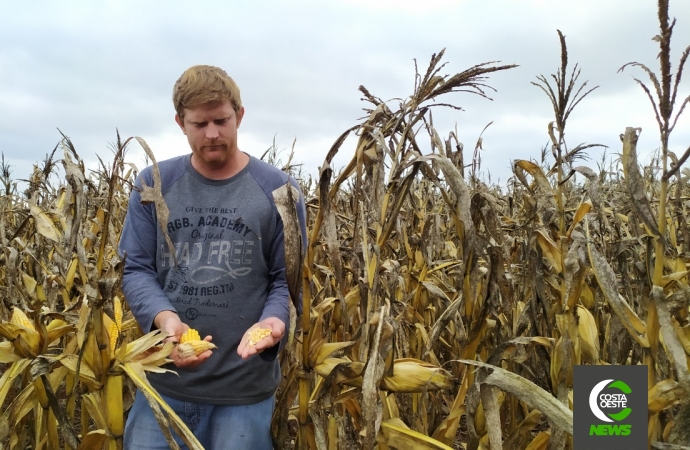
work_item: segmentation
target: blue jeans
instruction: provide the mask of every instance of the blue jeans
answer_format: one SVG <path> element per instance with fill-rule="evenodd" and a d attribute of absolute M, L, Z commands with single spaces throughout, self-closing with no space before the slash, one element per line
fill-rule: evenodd
<path fill-rule="evenodd" d="M 274 396 L 256 404 L 233 406 L 215 405 L 185 402 L 161 395 L 161 396 L 190 429 L 206 450 L 269 450 L 273 448 L 270 433 L 270 427 L 274 404 Z M 153 449 L 167 450 L 169 447 L 161 430 L 145 397 L 137 390 L 135 401 L 128 415 L 124 433 L 124 450 Z M 182 449 L 188 448 L 171 427 L 171 433 Z"/>

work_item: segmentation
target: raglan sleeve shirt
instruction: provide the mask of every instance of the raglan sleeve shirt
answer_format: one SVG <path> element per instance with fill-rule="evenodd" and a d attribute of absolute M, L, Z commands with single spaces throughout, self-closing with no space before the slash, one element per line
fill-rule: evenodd
<path fill-rule="evenodd" d="M 223 404 L 244 404 L 262 400 L 273 393 L 279 381 L 280 371 L 276 358 L 280 346 L 263 351 L 260 356 L 244 361 L 235 353 L 241 336 L 252 325 L 268 317 L 277 317 L 289 327 L 289 296 L 285 269 L 284 227 L 272 197 L 273 191 L 289 182 L 297 188 L 297 183 L 281 171 L 253 157 L 246 168 L 228 180 L 207 180 L 193 169 L 188 155 L 159 163 L 162 194 L 170 211 L 168 222 L 163 224 L 173 244 L 174 252 L 170 250 L 160 229 L 154 205 L 141 203 L 140 188 L 153 185 L 151 168 L 145 169 L 137 180 L 131 196 L 119 248 L 125 263 L 122 291 L 143 332 L 151 331 L 156 314 L 168 310 L 178 312 L 181 320 L 204 335 L 210 334 L 218 347 L 213 356 L 194 371 L 176 369 L 179 375 L 151 374 L 151 383 L 162 393 L 184 400 Z M 297 207 L 302 240 L 306 249 L 306 211 L 301 193 Z M 287 255 L 292 259 L 304 255 Z"/>

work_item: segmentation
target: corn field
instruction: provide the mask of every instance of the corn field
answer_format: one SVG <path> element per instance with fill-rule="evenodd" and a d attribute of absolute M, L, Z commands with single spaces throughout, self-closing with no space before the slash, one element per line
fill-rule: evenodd
<path fill-rule="evenodd" d="M 690 46 L 683 52 L 675 74 L 671 72 L 670 45 L 674 21 L 669 22 L 667 1 L 659 1 L 659 73 L 640 63 L 629 63 L 621 69 L 641 71 L 650 81 L 636 80 L 650 100 L 659 125 L 660 154 L 644 167 L 637 158 L 638 128 L 611 131 L 621 135 L 620 159 L 586 166 L 593 145 L 568 146 L 564 138 L 568 116 L 594 89 L 579 81 L 580 68 L 570 69 L 565 39 L 559 30 L 561 57 L 557 72 L 532 83 L 550 100 L 555 117 L 548 127 L 551 144 L 534 160 L 513 160 L 513 175 L 504 188 L 481 180 L 481 137 L 471 155 L 466 155 L 455 131 L 442 136 L 433 126 L 432 108 L 459 108 L 447 99 L 451 92 L 488 96 L 488 75 L 516 67 L 485 62 L 453 75 L 442 75 L 443 52 L 433 55 L 426 70 L 415 69 L 415 92 L 400 101 L 386 103 L 361 86 L 368 115 L 335 140 L 316 176 L 304 176 L 292 157 L 283 163 L 274 145 L 263 157 L 299 179 L 307 204 L 308 238 L 305 261 L 288 257 L 288 274 L 293 294 L 301 284 L 304 314 L 292 317 L 288 347 L 281 355 L 283 381 L 277 393 L 272 432 L 275 448 L 318 449 L 572 449 L 573 365 L 646 365 L 648 372 L 648 442 L 651 449 L 690 447 L 690 275 L 690 170 L 682 167 L 690 152 L 677 156 L 668 149 L 669 136 L 690 98 L 676 97 Z M 137 168 L 126 160 L 128 148 L 138 142 L 155 164 L 153 153 L 142 138 L 121 139 L 118 134 L 112 162 L 100 161 L 99 169 L 90 174 L 67 136 L 34 171 L 21 195 L 4 158 L 0 166 L 0 300 L 0 449 L 119 449 L 127 413 L 137 387 L 151 403 L 172 448 L 178 448 L 169 433 L 180 434 L 191 450 L 202 447 L 147 382 L 146 373 L 163 370 L 172 348 L 159 332 L 141 333 L 120 290 L 122 262 L 116 250 Z M 351 151 L 351 161 L 339 171 L 331 166 L 336 153 Z M 165 209 L 159 186 L 154 185 L 145 198 Z M 48 181 L 60 165 L 64 174 L 58 184 Z M 299 243 L 286 242 L 292 255 L 299 255 Z M 345 149 L 347 136 L 355 136 L 354 149 Z M 287 214 L 284 229 L 295 225 Z"/>

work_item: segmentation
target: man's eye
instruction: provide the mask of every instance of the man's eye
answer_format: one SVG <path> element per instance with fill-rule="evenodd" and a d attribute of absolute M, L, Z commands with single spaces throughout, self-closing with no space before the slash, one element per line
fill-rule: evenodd
<path fill-rule="evenodd" d="M 221 126 L 226 124 L 228 120 L 227 118 L 223 119 L 219 119 L 214 121 L 215 124 Z"/>
<path fill-rule="evenodd" d="M 200 129 L 205 127 L 208 124 L 205 122 L 201 123 L 197 123 L 196 122 L 195 127 Z"/>

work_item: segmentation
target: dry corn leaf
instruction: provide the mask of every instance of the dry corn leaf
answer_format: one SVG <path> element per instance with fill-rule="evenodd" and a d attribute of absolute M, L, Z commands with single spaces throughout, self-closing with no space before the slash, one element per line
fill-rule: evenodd
<path fill-rule="evenodd" d="M 645 192 L 645 183 L 639 170 L 637 158 L 636 147 L 639 136 L 640 128 L 627 127 L 625 133 L 622 137 L 623 143 L 622 159 L 625 178 L 625 184 L 629 194 L 632 198 L 632 204 L 640 218 L 651 233 L 663 239 L 657 226 L 657 222 Z"/>
<path fill-rule="evenodd" d="M 576 305 L 576 309 L 578 320 L 578 331 L 580 339 L 580 346 L 583 355 L 587 361 L 593 364 L 597 363 L 599 359 L 599 351 L 600 347 L 599 340 L 599 334 L 596 322 L 594 317 L 588 309 L 580 305 Z"/>
<path fill-rule="evenodd" d="M 586 283 L 586 277 L 589 271 L 589 267 L 584 260 L 584 251 L 576 239 L 567 250 L 567 254 L 564 260 L 565 269 L 564 273 L 565 283 L 565 297 L 567 309 L 572 309 L 578 301 L 582 294 L 582 291 Z"/>
<path fill-rule="evenodd" d="M 79 362 L 79 354 L 67 354 L 57 358 L 60 363 L 68 369 L 71 373 L 76 374 L 78 366 L 79 372 L 78 372 L 80 381 L 86 384 L 92 390 L 96 391 L 102 388 L 102 385 L 96 377 L 93 369 L 91 368 L 89 363 L 84 359 Z"/>
<path fill-rule="evenodd" d="M 690 329 L 686 326 L 682 328 L 674 318 L 673 321 L 673 325 L 677 335 L 686 353 L 690 355 Z"/>
<path fill-rule="evenodd" d="M 464 235 L 463 244 L 464 251 L 468 251 L 474 246 L 474 234 L 475 236 L 474 224 L 470 216 L 471 206 L 469 191 L 461 173 L 451 160 L 441 155 L 431 154 L 419 159 L 429 159 L 435 161 L 439 166 L 445 177 L 446 181 L 456 197 L 456 203 L 452 206 L 463 226 L 463 230 L 457 230 L 460 236 Z"/>
<path fill-rule="evenodd" d="M 591 265 L 598 283 L 607 301 L 621 322 L 636 342 L 647 349 L 649 346 L 649 339 L 644 335 L 646 331 L 646 325 L 637 315 L 632 309 L 628 303 L 618 291 L 616 277 L 615 273 L 604 257 L 599 253 L 592 243 L 589 237 L 589 225 L 586 226 L 588 241 L 587 246 Z"/>
<path fill-rule="evenodd" d="M 467 390 L 468 380 L 466 376 L 468 372 L 466 370 L 463 376 L 463 381 L 450 409 L 449 413 L 433 433 L 432 437 L 447 444 L 452 444 L 454 441 L 462 418 L 466 411 L 465 405 L 465 401 Z"/>
<path fill-rule="evenodd" d="M 0 342 L 0 364 L 9 364 L 13 363 L 22 359 L 20 356 L 15 353 L 13 344 L 9 341 Z"/>
<path fill-rule="evenodd" d="M 33 383 L 26 386 L 20 393 L 13 398 L 11 403 L 5 410 L 0 418 L 0 442 L 4 442 L 11 429 L 19 426 L 19 422 L 34 408 L 39 405 L 37 399 L 36 391 Z M 14 423 L 10 423 L 10 412 L 14 419 Z M 10 448 L 16 448 L 16 444 L 10 443 Z"/>
<path fill-rule="evenodd" d="M 107 421 L 105 416 L 106 412 L 104 408 L 101 407 L 101 397 L 98 393 L 85 393 L 82 398 L 84 399 L 83 405 L 87 410 L 91 418 L 95 422 L 97 427 L 100 429 L 106 430 L 108 428 Z"/>
<path fill-rule="evenodd" d="M 551 438 L 550 432 L 546 431 L 540 431 L 525 449 L 526 450 L 546 450 L 550 441 L 550 436 Z"/>
<path fill-rule="evenodd" d="M 546 230 L 541 229 L 536 231 L 537 241 L 542 251 L 542 256 L 547 259 L 552 268 L 558 273 L 563 273 L 562 258 L 562 253 L 556 244 L 548 235 Z"/>
<path fill-rule="evenodd" d="M 684 271 L 679 271 L 666 275 L 665 274 L 662 278 L 662 285 L 665 287 L 670 283 L 674 281 L 679 281 L 687 276 L 688 272 L 687 270 L 682 270 Z"/>
<path fill-rule="evenodd" d="M 531 175 L 535 180 L 539 188 L 543 193 L 545 195 L 553 200 L 555 194 L 552 187 L 550 183 L 539 166 L 535 164 L 530 161 L 524 160 L 518 160 L 514 163 L 514 167 L 518 168 L 525 171 Z"/>
<path fill-rule="evenodd" d="M 97 429 L 89 432 L 82 440 L 77 450 L 87 450 L 94 449 L 103 448 L 105 444 L 110 439 L 105 429 Z"/>
<path fill-rule="evenodd" d="M 330 375 L 335 368 L 338 367 L 338 374 L 333 381 L 335 384 L 349 386 L 358 387 L 362 387 L 362 373 L 364 369 L 364 363 L 354 361 L 344 358 L 327 358 L 324 362 L 314 367 L 314 369 L 321 377 L 326 378 Z"/>
<path fill-rule="evenodd" d="M 179 447 L 173 439 L 169 430 L 171 424 L 173 428 L 191 450 L 203 450 L 203 447 L 191 431 L 187 427 L 184 423 L 150 385 L 145 375 L 144 367 L 141 364 L 134 362 L 123 364 L 123 368 L 140 391 L 146 398 L 154 413 L 166 436 L 166 440 L 172 448 Z M 167 417 L 162 414 L 161 408 L 167 413 Z"/>
<path fill-rule="evenodd" d="M 286 275 L 290 296 L 297 310 L 301 312 L 302 306 L 299 302 L 301 295 L 302 272 L 303 260 L 305 252 L 306 244 L 303 240 L 297 208 L 299 197 L 299 191 L 293 186 L 289 182 L 273 191 L 272 195 L 277 209 L 283 223 L 284 231 L 284 242 L 286 259 Z"/>
<path fill-rule="evenodd" d="M 46 238 L 51 240 L 56 243 L 60 243 L 62 239 L 61 234 L 49 216 L 33 203 L 29 203 L 30 212 L 35 222 L 37 232 Z"/>
<path fill-rule="evenodd" d="M 525 418 L 510 434 L 503 443 L 502 448 L 507 449 L 519 449 L 526 448 L 531 440 L 533 439 L 532 430 L 536 427 L 540 420 L 542 415 L 541 411 L 534 409 Z"/>
<path fill-rule="evenodd" d="M 482 382 L 491 384 L 516 397 L 533 409 L 539 409 L 554 425 L 571 434 L 573 433 L 573 413 L 552 395 L 525 378 L 513 373 L 499 367 L 477 361 L 464 359 L 456 360 L 465 364 L 472 365 L 489 369 L 490 372 Z"/>
<path fill-rule="evenodd" d="M 5 399 L 9 391 L 13 384 L 13 382 L 17 377 L 22 375 L 31 362 L 31 359 L 25 358 L 19 360 L 6 369 L 0 379 L 0 404 L 4 404 Z"/>
<path fill-rule="evenodd" d="M 487 433 L 489 437 L 490 448 L 502 448 L 502 441 L 503 443 L 501 428 L 500 407 L 498 401 L 498 388 L 487 383 L 483 383 L 480 387 L 480 394 L 485 416 Z"/>
<path fill-rule="evenodd" d="M 31 295 L 35 292 L 37 284 L 36 280 L 34 278 L 22 271 L 21 272 L 21 276 L 27 293 Z"/>
<path fill-rule="evenodd" d="M 660 329 L 664 344 L 667 350 L 668 356 L 675 366 L 679 382 L 686 390 L 690 390 L 690 373 L 688 369 L 688 360 L 684 349 L 676 333 L 673 322 L 662 288 L 658 286 L 653 286 L 651 295 L 656 307 Z"/>
<path fill-rule="evenodd" d="M 155 330 L 148 333 L 129 343 L 125 346 L 121 347 L 121 351 L 125 351 L 125 355 L 121 360 L 122 363 L 133 361 L 145 352 L 152 349 L 161 341 L 165 338 L 166 334 L 159 330 Z M 173 349 L 173 345 L 169 342 L 159 351 L 166 352 L 164 356 L 168 356 Z"/>
<path fill-rule="evenodd" d="M 605 202 L 601 184 L 599 180 L 599 176 L 591 169 L 585 166 L 580 166 L 573 169 L 585 176 L 588 180 L 587 191 L 594 207 L 595 207 L 596 211 L 602 211 L 602 206 Z"/>
<path fill-rule="evenodd" d="M 576 346 L 576 342 L 572 337 L 570 327 L 569 323 L 571 319 L 571 314 L 565 313 L 556 315 L 556 319 L 560 336 L 556 342 L 551 358 L 550 373 L 553 388 L 555 393 L 559 387 L 572 385 L 573 370 L 573 366 L 579 364 L 579 357 Z"/>
<path fill-rule="evenodd" d="M 158 224 L 167 244 L 168 251 L 172 253 L 175 266 L 177 266 L 177 258 L 174 247 L 167 231 L 167 225 L 169 218 L 169 210 L 161 192 L 162 186 L 160 172 L 154 155 L 150 148 L 143 138 L 137 136 L 136 139 L 142 147 L 149 158 L 152 162 L 153 187 L 148 186 L 142 179 L 142 187 L 140 193 L 140 200 L 142 204 L 153 203 L 155 208 Z"/>
<path fill-rule="evenodd" d="M 595 306 L 595 301 L 593 292 L 587 283 L 585 283 L 582 288 L 580 299 L 582 303 L 586 308 L 592 310 Z"/>
<path fill-rule="evenodd" d="M 648 392 L 648 408 L 650 413 L 657 413 L 666 409 L 688 398 L 688 394 L 676 380 L 666 379 L 655 384 Z"/>
<path fill-rule="evenodd" d="M 425 343 L 422 357 L 425 358 L 429 353 L 443 331 L 447 330 L 448 325 L 455 316 L 462 303 L 462 296 L 459 292 L 458 298 L 453 301 L 444 311 L 434 324 Z M 462 319 L 459 319 L 462 325 Z"/>
<path fill-rule="evenodd" d="M 389 304 L 387 303 L 380 310 L 377 328 L 373 337 L 373 344 L 370 348 L 367 363 L 364 370 L 362 388 L 362 409 L 364 440 L 364 445 L 367 449 L 373 447 L 377 435 L 379 430 L 379 424 L 376 419 L 382 414 L 382 408 L 378 400 L 378 386 L 384 374 L 384 369 L 385 361 L 381 354 L 381 346 L 386 343 L 382 338 L 384 323 L 387 323 L 387 318 L 389 311 Z"/>
<path fill-rule="evenodd" d="M 346 341 L 344 342 L 335 342 L 331 343 L 325 342 L 320 348 L 316 357 L 316 362 L 311 366 L 316 366 L 322 364 L 326 359 L 330 358 L 332 354 L 338 351 L 349 347 L 355 344 L 357 341 Z"/>
<path fill-rule="evenodd" d="M 567 232 L 566 231 L 566 236 L 570 236 L 577 225 L 585 216 L 591 209 L 592 205 L 591 201 L 587 199 L 587 201 L 580 203 L 574 217 L 572 222 Z"/>
<path fill-rule="evenodd" d="M 440 288 L 434 283 L 430 281 L 422 281 L 422 284 L 431 295 L 446 301 L 446 302 L 450 302 L 450 300 L 444 291 Z"/>
<path fill-rule="evenodd" d="M 396 418 L 384 421 L 381 423 L 381 430 L 384 435 L 386 444 L 395 449 L 402 450 L 452 450 L 452 448 L 430 437 L 418 432 L 411 430 L 400 418 Z"/>

